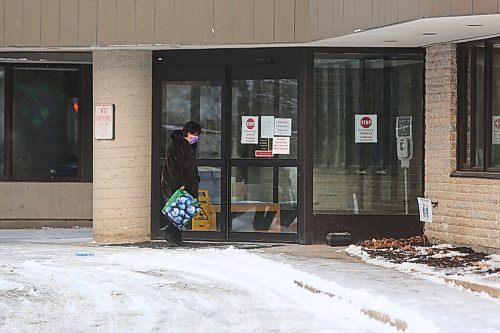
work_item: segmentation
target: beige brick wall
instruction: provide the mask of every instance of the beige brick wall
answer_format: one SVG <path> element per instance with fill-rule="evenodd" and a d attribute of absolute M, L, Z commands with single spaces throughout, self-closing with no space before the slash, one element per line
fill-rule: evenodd
<path fill-rule="evenodd" d="M 452 44 L 442 44 L 427 48 L 426 65 L 426 105 L 425 116 L 426 120 L 425 143 L 425 193 L 426 197 L 438 202 L 438 207 L 434 209 L 433 224 L 426 224 L 425 234 L 432 239 L 443 242 L 468 245 L 485 250 L 495 252 L 500 251 L 500 180 L 473 178 L 467 178 L 449 177 L 456 170 L 456 117 L 457 111 L 456 76 L 456 46 Z"/>
<path fill-rule="evenodd" d="M 150 51 L 97 51 L 93 52 L 94 105 L 110 103 L 115 104 L 115 140 L 93 140 L 93 205 L 94 239 L 99 242 L 118 243 L 150 240 L 151 206 L 151 131 L 152 108 L 151 104 L 152 88 L 152 55 Z"/>

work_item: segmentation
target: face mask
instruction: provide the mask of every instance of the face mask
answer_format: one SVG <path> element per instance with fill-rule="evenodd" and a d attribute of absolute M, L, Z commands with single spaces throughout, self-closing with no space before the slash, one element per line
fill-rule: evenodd
<path fill-rule="evenodd" d="M 190 140 L 189 138 L 189 143 L 192 145 L 198 142 L 198 136 L 191 136 Z"/>

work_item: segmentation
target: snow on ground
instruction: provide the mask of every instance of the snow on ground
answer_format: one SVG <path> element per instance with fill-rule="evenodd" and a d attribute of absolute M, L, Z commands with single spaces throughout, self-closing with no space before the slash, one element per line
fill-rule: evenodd
<path fill-rule="evenodd" d="M 283 255 L 240 249 L 230 246 L 217 246 L 201 248 L 160 249 L 114 246 L 94 246 L 91 241 L 91 229 L 45 229 L 41 230 L 0 230 L 0 332 L 237 332 L 398 332 L 397 327 L 405 328 L 405 332 L 500 332 L 500 321 L 490 317 L 478 326 L 477 317 L 498 307 L 500 303 L 490 299 L 479 299 L 474 295 L 460 293 L 461 302 L 473 304 L 470 317 L 445 318 L 456 313 L 445 308 L 436 308 L 439 313 L 427 312 L 414 304 L 426 303 L 412 288 L 405 279 L 393 285 L 395 272 L 372 270 L 370 265 L 357 263 L 355 275 L 347 275 L 352 266 L 338 262 L 290 257 Z M 371 280 L 381 288 L 371 288 Z"/>
<path fill-rule="evenodd" d="M 458 268 L 438 268 L 420 263 L 415 263 L 407 261 L 402 263 L 391 262 L 383 259 L 382 257 L 374 258 L 367 253 L 361 246 L 351 245 L 345 251 L 349 254 L 371 264 L 393 269 L 403 272 L 416 275 L 435 282 L 445 284 L 446 279 L 454 279 L 468 282 L 475 283 L 500 289 L 500 273 L 487 274 L 477 270 L 466 267 Z M 489 260 L 482 260 L 481 264 L 486 268 L 500 268 L 500 255 L 489 255 Z M 429 249 L 452 248 L 450 244 L 440 244 L 429 247 L 415 247 L 417 253 L 425 254 Z M 436 253 L 429 256 L 432 258 L 459 256 L 464 254 L 454 251 L 449 251 L 445 254 Z M 452 283 L 446 283 L 450 287 L 463 288 Z M 379 251 L 389 251 L 386 249 L 376 250 Z"/>

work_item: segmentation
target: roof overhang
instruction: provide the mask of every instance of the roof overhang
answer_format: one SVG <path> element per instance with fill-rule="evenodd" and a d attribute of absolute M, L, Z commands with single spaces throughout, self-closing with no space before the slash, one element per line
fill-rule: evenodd
<path fill-rule="evenodd" d="M 446 42 L 459 42 L 500 36 L 500 14 L 492 15 L 477 15 L 448 17 L 426 18 L 363 31 L 357 30 L 350 34 L 328 39 L 324 39 L 308 43 L 307 46 L 338 47 L 423 47 Z"/>

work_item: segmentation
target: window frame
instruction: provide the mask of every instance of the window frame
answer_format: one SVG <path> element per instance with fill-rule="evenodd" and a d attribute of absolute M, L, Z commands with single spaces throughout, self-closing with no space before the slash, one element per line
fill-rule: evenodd
<path fill-rule="evenodd" d="M 92 133 L 93 129 L 92 98 L 92 67 L 91 63 L 79 63 L 56 62 L 44 63 L 28 61 L 24 63 L 0 62 L 0 67 L 4 68 L 5 72 L 4 107 L 4 173 L 0 175 L 0 182 L 92 182 Z M 22 177 L 13 177 L 12 162 L 13 104 L 13 86 L 14 70 L 22 67 L 45 69 L 55 69 L 59 68 L 76 69 L 78 74 L 78 94 L 80 98 L 79 107 L 81 111 L 78 116 L 78 145 L 79 149 L 78 160 L 78 173 L 76 177 L 44 178 Z"/>
<path fill-rule="evenodd" d="M 492 88 L 493 48 L 493 44 L 500 44 L 500 37 L 467 43 L 459 44 L 457 50 L 457 120 L 456 170 L 450 176 L 466 177 L 489 178 L 500 178 L 500 167 L 491 167 L 492 137 Z M 470 68 L 470 104 L 471 122 L 469 131 L 467 131 L 468 112 L 469 102 L 468 76 L 469 72 L 469 51 L 478 46 L 484 47 L 484 52 L 483 85 L 484 93 L 478 95 L 476 82 L 477 78 L 476 61 L 477 57 L 476 52 L 471 51 Z M 482 166 L 475 166 L 476 148 L 475 142 L 477 126 L 476 119 L 477 112 L 476 107 L 478 99 L 482 99 L 484 107 L 484 112 L 483 116 L 480 120 L 484 129 L 482 136 L 484 147 L 482 154 L 482 158 L 484 162 Z M 470 162 L 467 164 L 467 145 L 470 145 Z"/>

